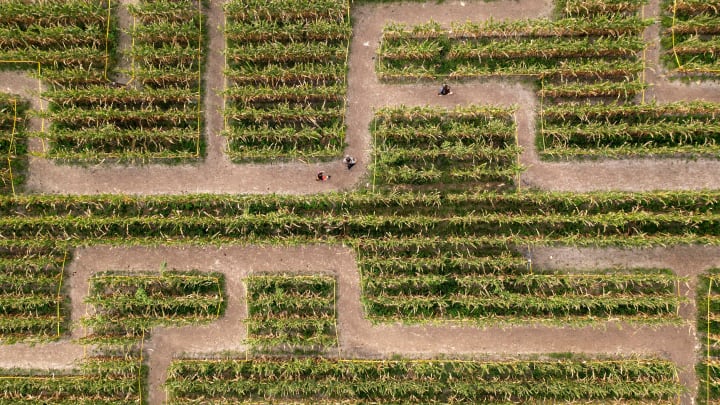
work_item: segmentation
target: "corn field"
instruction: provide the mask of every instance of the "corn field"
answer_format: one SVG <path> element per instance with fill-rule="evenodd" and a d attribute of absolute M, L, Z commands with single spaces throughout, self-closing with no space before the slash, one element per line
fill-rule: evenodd
<path fill-rule="evenodd" d="M 0 343 L 5 344 L 20 342 L 38 342 L 56 340 L 65 335 L 68 328 L 68 298 L 62 289 L 65 263 L 69 260 L 66 251 L 49 246 L 47 247 L 0 247 Z"/>
<path fill-rule="evenodd" d="M 372 130 L 375 155 L 371 170 L 373 183 L 383 187 L 393 187 L 397 190 L 426 189 L 441 190 L 499 190 L 510 189 L 522 169 L 518 163 L 520 149 L 516 141 L 516 125 L 514 121 L 514 109 L 488 106 L 470 106 L 447 110 L 439 108 L 421 107 L 410 108 L 401 106 L 376 110 Z"/>
<path fill-rule="evenodd" d="M 245 280 L 247 291 L 248 318 L 245 322 L 248 329 L 247 343 L 258 353 L 318 353 L 338 345 L 336 326 L 335 282 L 333 278 L 324 276 L 268 275 L 253 275 Z"/>
<path fill-rule="evenodd" d="M 49 403 L 62 405 L 121 404 L 143 404 L 143 393 L 147 371 L 141 364 L 138 352 L 129 352 L 122 355 L 87 357 L 72 372 L 51 370 L 40 373 L 30 370 L 0 370 L 0 402 L 16 404 L 38 404 Z"/>
<path fill-rule="evenodd" d="M 303 159 L 320 160 L 336 157 L 344 147 L 346 75 L 350 32 L 349 3 L 342 0 L 312 0 L 273 1 L 236 0 L 224 3 L 227 20 L 225 31 L 227 43 L 226 55 L 227 65 L 225 74 L 230 83 L 224 92 L 226 129 L 224 133 L 228 140 L 228 154 L 234 161 L 265 161 L 277 159 Z"/>
<path fill-rule="evenodd" d="M 225 307 L 222 275 L 209 273 L 178 273 L 164 271 L 160 274 L 103 273 L 94 275 L 90 281 L 90 293 L 84 301 L 95 308 L 94 315 L 83 318 L 81 324 L 92 331 L 80 341 L 87 344 L 114 346 L 119 345 L 130 346 L 139 341 L 154 326 L 162 325 L 171 326 L 208 322 L 219 318 Z"/>
<path fill-rule="evenodd" d="M 414 404 L 437 403 L 454 404 L 547 402 L 552 403 L 607 403 L 672 404 L 683 390 L 676 377 L 677 368 L 669 361 L 654 359 L 531 361 L 496 362 L 440 360 L 372 360 L 348 361 L 317 358 L 300 359 L 214 360 L 174 360 L 168 371 L 169 404 L 266 403 L 328 404 L 333 403 L 395 403 Z"/>
<path fill-rule="evenodd" d="M 720 104 L 704 102 L 677 102 L 665 104 L 650 103 L 639 105 L 560 105 L 547 107 L 543 112 L 543 121 L 539 136 L 540 153 L 546 157 L 555 158 L 609 156 L 676 156 L 680 155 L 697 156 L 720 156 L 720 128 L 716 123 L 716 118 L 720 112 Z"/>

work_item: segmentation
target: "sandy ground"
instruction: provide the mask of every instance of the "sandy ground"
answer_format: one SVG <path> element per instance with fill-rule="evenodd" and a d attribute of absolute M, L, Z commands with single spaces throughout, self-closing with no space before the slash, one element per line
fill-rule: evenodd
<path fill-rule="evenodd" d="M 338 163 L 310 164 L 232 165 L 223 155 L 225 140 L 220 136 L 222 99 L 217 93 L 223 87 L 222 70 L 224 66 L 222 32 L 223 17 L 220 4 L 214 1 L 207 12 L 210 35 L 204 99 L 208 153 L 205 160 L 195 165 L 126 167 L 103 165 L 87 167 L 63 166 L 38 158 L 32 158 L 28 186 L 31 192 L 83 194 L 103 193 L 148 194 L 204 192 L 217 193 L 312 193 L 363 186 L 372 142 L 368 129 L 374 107 L 397 104 L 450 106 L 483 103 L 518 106 L 517 118 L 520 143 L 526 148 L 520 160 L 529 169 L 522 175 L 522 187 L 578 191 L 614 189 L 629 190 L 717 188 L 720 182 L 720 162 L 706 160 L 650 159 L 597 161 L 578 163 L 541 163 L 534 148 L 535 113 L 539 106 L 530 85 L 508 80 L 453 82 L 454 96 L 435 97 L 436 84 L 387 85 L 379 83 L 373 69 L 382 26 L 389 22 L 421 23 L 433 19 L 445 25 L 452 21 L 534 17 L 550 15 L 551 0 L 519 0 L 488 3 L 447 1 L 440 4 L 408 3 L 354 6 L 348 96 L 348 152 L 361 161 L 351 172 Z M 501 356 L 572 351 L 591 354 L 649 354 L 671 359 L 682 368 L 680 379 L 690 389 L 681 402 L 690 405 L 697 389 L 694 368 L 698 346 L 694 325 L 695 315 L 694 300 L 696 275 L 720 264 L 720 248 L 686 247 L 623 250 L 615 249 L 535 248 L 532 261 L 540 268 L 664 267 L 690 279 L 679 292 L 690 300 L 679 312 L 687 322 L 681 326 L 645 327 L 609 322 L 599 327 L 575 328 L 528 326 L 490 328 L 450 325 L 373 325 L 365 318 L 360 301 L 359 275 L 352 250 L 337 246 L 309 246 L 293 248 L 244 247 L 196 248 L 121 248 L 99 247 L 76 249 L 67 282 L 74 322 L 86 313 L 84 301 L 89 275 L 103 270 L 154 271 L 165 261 L 170 269 L 222 272 L 226 276 L 228 305 L 226 315 L 206 326 L 155 329 L 145 346 L 150 367 L 150 404 L 161 404 L 164 398 L 163 384 L 168 363 L 176 356 L 243 351 L 245 306 L 242 280 L 248 273 L 272 271 L 334 274 L 338 280 L 338 319 L 342 357 L 384 357 L 396 354 L 411 357 L 431 357 L 439 354 Z M 652 85 L 645 97 L 662 102 L 687 99 L 720 100 L 717 84 L 685 84 L 670 82 L 658 62 L 658 25 L 648 28 L 647 81 Z M 20 344 L 0 347 L 0 367 L 67 368 L 84 356 L 83 348 L 69 339 L 56 343 L 31 346 Z M 22 94 L 40 108 L 36 81 L 18 73 L 0 72 L 0 90 Z M 329 183 L 314 182 L 314 174 L 321 169 L 334 175 Z M 644 15 L 657 15 L 658 0 L 651 0 Z M 71 337 L 81 337 L 83 331 L 75 327 Z"/>

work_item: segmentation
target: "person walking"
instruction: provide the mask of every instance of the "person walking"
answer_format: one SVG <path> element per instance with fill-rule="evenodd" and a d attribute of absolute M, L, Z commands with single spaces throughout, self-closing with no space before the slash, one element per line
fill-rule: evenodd
<path fill-rule="evenodd" d="M 453 94 L 451 90 L 450 89 L 449 85 L 445 84 L 443 84 L 438 94 L 440 96 L 450 95 Z"/>
<path fill-rule="evenodd" d="M 344 163 L 347 167 L 349 171 L 357 162 L 355 158 L 349 155 L 346 155 L 344 159 Z"/>

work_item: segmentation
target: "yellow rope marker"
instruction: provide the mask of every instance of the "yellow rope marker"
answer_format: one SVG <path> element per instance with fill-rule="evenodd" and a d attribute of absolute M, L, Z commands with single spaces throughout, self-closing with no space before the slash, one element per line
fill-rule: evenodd
<path fill-rule="evenodd" d="M 338 353 L 338 359 L 341 359 L 341 350 L 340 343 L 338 326 L 337 311 L 337 280 L 333 276 L 333 313 L 335 321 L 335 326 L 336 342 Z"/>
<path fill-rule="evenodd" d="M 347 128 L 346 126 L 347 102 L 347 90 L 343 100 L 343 121 L 342 123 L 343 127 L 342 136 L 340 140 L 340 145 L 344 145 L 346 137 L 346 132 Z M 346 48 L 345 71 L 344 82 L 346 90 L 347 88 L 347 69 L 349 65 L 349 56 L 351 40 L 348 40 Z M 350 23 L 350 3 L 348 0 L 347 5 L 347 12 L 346 17 Z"/>
<path fill-rule="evenodd" d="M 646 84 L 646 70 L 647 66 L 646 64 L 647 56 L 646 58 L 647 47 L 647 43 L 643 48 L 643 52 L 642 61 L 643 65 L 642 69 L 641 78 L 640 78 L 642 86 L 641 87 L 641 104 L 645 104 L 646 96 L 645 86 Z M 645 20 L 645 4 L 642 5 L 641 12 L 641 19 Z"/>
<path fill-rule="evenodd" d="M 222 293 L 220 280 L 219 278 L 215 278 L 215 282 L 217 283 L 218 291 L 218 296 L 221 301 L 221 304 L 224 300 L 223 295 Z M 222 306 L 223 305 L 219 305 L 217 309 L 217 312 L 216 319 L 219 319 L 220 317 L 220 313 Z"/>
<path fill-rule="evenodd" d="M 41 381 L 46 380 L 55 380 L 60 379 L 75 380 L 86 379 L 87 377 L 83 375 L 63 375 L 61 376 L 0 376 L 0 380 L 16 380 L 20 379 L 27 380 L 37 380 Z"/>
<path fill-rule="evenodd" d="M 245 282 L 245 289 L 244 300 L 246 313 L 245 320 L 245 326 L 246 334 L 245 336 L 246 342 L 249 337 L 249 325 L 247 321 L 249 318 L 249 311 L 248 290 L 247 282 Z M 249 361 L 249 350 L 246 346 L 245 355 L 245 361 Z"/>
<path fill-rule="evenodd" d="M 710 328 L 711 324 L 710 307 L 710 297 L 712 289 L 713 278 L 712 275 L 709 279 L 708 287 L 708 291 L 706 299 L 707 309 L 706 317 L 707 321 L 706 342 L 706 403 L 710 403 L 710 361 L 711 357 L 710 344 Z"/>
<path fill-rule="evenodd" d="M 145 334 L 145 330 L 143 327 L 142 332 L 140 347 L 139 359 L 138 380 L 138 387 L 139 403 L 141 404 L 143 403 L 142 384 L 142 366 L 144 358 L 143 359 L 143 354 Z"/>
<path fill-rule="evenodd" d="M 521 173 L 519 169 L 521 164 L 520 160 L 520 156 L 521 152 L 520 153 L 519 135 L 519 131 L 516 117 L 514 112 L 513 117 L 515 124 L 515 134 L 514 132 L 515 140 L 515 144 L 517 148 L 516 159 L 516 163 L 518 171 L 516 175 L 516 192 L 520 194 L 521 188 Z"/>
<path fill-rule="evenodd" d="M 85 297 L 89 297 L 90 295 L 90 288 L 91 288 L 89 280 L 88 280 L 86 293 Z M 84 359 L 87 359 L 87 345 L 83 345 Z M 86 301 L 85 310 L 85 317 L 87 318 L 89 315 L 88 307 L 89 305 Z M 88 337 L 88 333 L 87 326 L 83 325 L 84 337 Z M 90 276 L 95 278 L 95 275 Z"/>
<path fill-rule="evenodd" d="M 105 56 L 104 77 L 108 81 L 109 53 L 109 38 L 111 18 L 111 2 L 108 1 L 107 8 L 107 21 L 106 28 L 105 51 Z"/>
<path fill-rule="evenodd" d="M 373 148 L 372 157 L 373 155 L 372 164 L 372 192 L 375 193 L 376 177 L 376 173 L 378 157 L 377 144 L 376 137 L 377 121 L 377 117 L 373 117 L 373 129 L 372 133 L 373 141 Z"/>
<path fill-rule="evenodd" d="M 135 39 L 136 21 L 137 19 L 135 15 L 133 15 L 133 26 L 131 38 L 131 79 L 127 84 L 131 83 L 135 80 L 136 74 L 136 63 L 134 50 L 135 48 Z"/>
<path fill-rule="evenodd" d="M 682 66 L 680 62 L 679 57 L 676 51 L 675 27 L 676 22 L 677 0 L 673 0 L 673 11 L 671 27 L 672 48 L 675 60 L 676 60 L 677 69 L 682 69 Z"/>
<path fill-rule="evenodd" d="M 64 273 L 67 257 L 67 249 L 64 254 L 58 286 L 56 299 L 57 325 L 57 337 L 60 337 L 61 331 L 60 332 L 61 326 L 61 319 L 60 306 L 61 290 L 63 281 Z"/>
<path fill-rule="evenodd" d="M 13 119 L 11 135 L 10 143 L 9 143 L 7 160 L 8 164 L 9 176 L 10 183 L 13 197 L 16 197 L 12 168 L 12 160 L 14 149 L 17 118 L 17 99 L 12 99 L 13 107 Z"/>
<path fill-rule="evenodd" d="M 544 77 L 541 77 L 541 82 L 540 105 L 540 109 L 539 113 L 540 117 L 540 132 L 542 143 L 543 153 L 546 149 L 544 131 Z"/>
<path fill-rule="evenodd" d="M 202 29 L 203 29 L 202 18 L 203 17 L 201 0 L 198 0 L 198 19 L 199 23 L 198 38 L 198 52 L 197 56 L 198 68 L 198 84 L 197 121 L 197 127 L 196 158 L 200 157 L 200 152 L 202 136 L 201 119 L 202 110 L 201 106 L 202 102 L 202 51 L 202 36 L 203 38 Z"/>
<path fill-rule="evenodd" d="M 224 70 L 223 74 L 224 90 L 228 91 L 228 75 L 224 73 L 228 70 L 228 63 L 227 40 L 225 41 L 224 62 Z M 226 112 L 227 110 L 227 92 L 223 92 L 223 127 L 224 131 L 228 131 L 228 120 Z M 224 28 L 227 29 L 227 13 L 224 13 Z"/>

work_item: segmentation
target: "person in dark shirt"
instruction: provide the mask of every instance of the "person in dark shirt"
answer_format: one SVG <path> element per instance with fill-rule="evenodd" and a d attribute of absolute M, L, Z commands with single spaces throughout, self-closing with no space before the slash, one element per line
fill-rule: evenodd
<path fill-rule="evenodd" d="M 450 89 L 449 85 L 445 84 L 443 84 L 438 94 L 440 96 L 450 95 L 453 94 L 451 90 Z"/>

